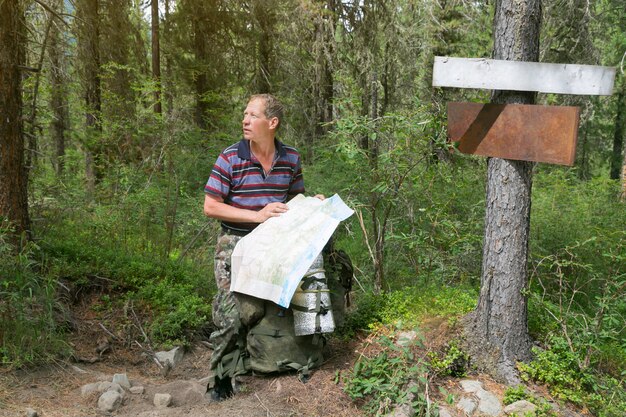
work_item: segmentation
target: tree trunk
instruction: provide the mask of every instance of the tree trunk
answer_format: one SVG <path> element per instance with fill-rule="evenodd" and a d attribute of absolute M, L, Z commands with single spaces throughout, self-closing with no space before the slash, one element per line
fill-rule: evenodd
<path fill-rule="evenodd" d="M 26 154 L 25 153 L 26 160 L 25 164 L 28 171 L 32 170 L 37 163 L 37 134 L 38 126 L 36 121 L 37 117 L 37 102 L 39 94 L 39 89 L 44 59 L 46 54 L 46 49 L 48 44 L 50 32 L 54 17 L 50 12 L 46 24 L 44 36 L 34 76 L 35 80 L 32 91 L 31 105 L 30 114 L 27 120 L 26 127 L 27 125 L 26 132 L 28 139 L 28 148 Z"/>
<path fill-rule="evenodd" d="M 51 42 L 49 51 L 50 67 L 50 82 L 51 86 L 50 97 L 50 106 L 53 114 L 52 123 L 52 133 L 56 150 L 54 160 L 57 177 L 62 177 L 64 169 L 65 145 L 65 134 L 68 121 L 67 100 L 66 95 L 64 71 L 63 48 L 61 44 L 60 32 L 57 25 L 52 25 Z"/>
<path fill-rule="evenodd" d="M 159 26 L 159 21 L 158 0 L 151 0 L 151 22 L 152 44 L 152 73 L 155 84 L 155 95 L 154 112 L 158 114 L 162 114 L 161 97 L 161 80 L 160 57 Z"/>
<path fill-rule="evenodd" d="M 498 379 L 510 384 L 520 382 L 515 367 L 515 362 L 529 360 L 531 343 L 527 323 L 527 301 L 523 293 L 528 284 L 527 267 L 532 178 L 532 163 L 528 162 L 490 158 L 488 164 L 485 228 L 480 296 L 476 310 L 468 316 L 466 331 L 471 353 L 476 364 L 485 369 Z M 538 62 L 539 54 L 539 35 L 541 15 L 540 0 L 499 0 L 496 4 L 494 23 L 494 59 Z M 533 104 L 535 99 L 535 93 L 528 93 L 505 91 L 494 91 L 491 103 L 514 103 Z"/>
<path fill-rule="evenodd" d="M 196 99 L 195 116 L 195 124 L 202 129 L 206 129 L 208 125 L 206 118 L 208 111 L 208 104 L 206 98 L 209 88 L 209 84 L 207 74 L 207 67 L 210 58 L 205 30 L 207 26 L 214 22 L 205 22 L 205 12 L 203 7 L 209 7 L 209 5 L 203 6 L 201 1 L 195 1 L 189 3 L 196 15 L 192 16 L 193 42 L 194 52 L 196 61 L 200 66 L 200 68 L 195 76 L 194 83 Z"/>
<path fill-rule="evenodd" d="M 617 97 L 617 106 L 612 154 L 610 170 L 610 179 L 619 179 L 621 173 L 623 157 L 624 137 L 626 133 L 626 79 L 622 79 L 622 85 Z"/>
<path fill-rule="evenodd" d="M 22 120 L 22 93 L 21 74 L 18 66 L 24 62 L 24 18 L 21 5 L 19 0 L 2 0 L 0 4 L 0 106 L 2 112 L 0 119 L 0 226 L 5 227 L 9 225 L 14 227 L 16 236 L 29 231 L 30 224 L 28 212 L 27 187 L 28 180 L 24 162 L 24 144 Z"/>
<path fill-rule="evenodd" d="M 273 53 L 273 43 L 272 43 L 274 27 L 276 23 L 276 18 L 274 10 L 277 6 L 273 1 L 263 0 L 256 0 L 253 6 L 253 14 L 259 30 L 257 64 L 255 81 L 255 93 L 271 93 L 271 86 L 272 64 L 271 60 Z"/>
<path fill-rule="evenodd" d="M 100 181 L 102 174 L 101 168 L 102 160 L 100 138 L 102 128 L 100 119 L 101 115 L 101 93 L 99 29 L 100 25 L 99 18 L 99 0 L 83 0 L 76 3 L 77 15 L 81 18 L 80 23 L 81 27 L 79 39 L 79 48 L 83 67 L 85 102 L 85 122 L 86 126 L 85 139 L 83 144 L 85 149 L 85 171 L 87 186 L 87 192 L 90 197 L 94 196 L 96 182 Z"/>
<path fill-rule="evenodd" d="M 164 70 L 164 94 L 166 98 L 165 100 L 167 105 L 167 116 L 171 115 L 173 110 L 173 94 L 172 71 L 172 66 L 170 57 L 171 53 L 167 47 L 167 42 L 172 40 L 170 30 L 171 26 L 170 19 L 170 0 L 165 0 L 165 8 L 164 31 L 164 37 L 166 44 L 166 48 L 164 52 L 165 67 Z"/>

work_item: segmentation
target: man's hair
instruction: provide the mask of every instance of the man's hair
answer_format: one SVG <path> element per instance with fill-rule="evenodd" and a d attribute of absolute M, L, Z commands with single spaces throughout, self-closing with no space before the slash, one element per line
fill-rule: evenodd
<path fill-rule="evenodd" d="M 263 100 L 265 104 L 264 114 L 266 118 L 270 119 L 274 117 L 278 118 L 279 123 L 277 128 L 281 126 L 284 115 L 284 107 L 282 103 L 274 96 L 270 94 L 256 94 L 249 97 L 249 102 L 254 100 L 259 99 Z"/>

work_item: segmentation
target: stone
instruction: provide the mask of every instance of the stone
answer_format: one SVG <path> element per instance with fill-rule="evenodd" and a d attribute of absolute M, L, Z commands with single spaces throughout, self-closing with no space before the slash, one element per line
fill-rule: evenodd
<path fill-rule="evenodd" d="M 524 416 L 528 414 L 535 415 L 537 407 L 536 405 L 526 400 L 520 400 L 508 405 L 504 409 L 504 413 L 507 415 L 515 414 L 518 416 Z"/>
<path fill-rule="evenodd" d="M 100 397 L 98 401 L 98 408 L 103 411 L 110 412 L 115 411 L 121 405 L 122 401 L 122 396 L 119 392 L 115 391 L 105 391 Z"/>
<path fill-rule="evenodd" d="M 26 411 L 26 417 L 38 417 L 38 412 L 31 408 L 27 408 Z"/>
<path fill-rule="evenodd" d="M 497 396 L 490 392 L 485 390 L 480 390 L 474 394 L 479 398 L 478 409 L 482 414 L 490 416 L 497 416 L 501 413 L 502 409 L 501 404 Z"/>
<path fill-rule="evenodd" d="M 133 386 L 128 390 L 133 394 L 143 394 L 145 390 L 143 386 Z"/>
<path fill-rule="evenodd" d="M 413 417 L 415 414 L 413 407 L 407 404 L 403 404 L 398 406 L 390 413 L 385 415 L 387 416 L 384 417 Z"/>
<path fill-rule="evenodd" d="M 199 383 L 206 386 L 210 381 L 213 378 L 210 376 L 206 376 L 206 377 L 199 379 L 198 382 Z"/>
<path fill-rule="evenodd" d="M 81 374 L 85 374 L 89 373 L 89 372 L 78 367 L 74 365 L 71 365 L 71 369 L 75 372 Z"/>
<path fill-rule="evenodd" d="M 478 391 L 483 390 L 482 384 L 480 381 L 472 380 L 463 380 L 459 382 L 463 390 L 468 393 L 474 393 Z"/>
<path fill-rule="evenodd" d="M 129 389 L 131 386 L 130 382 L 126 374 L 122 374 L 115 374 L 112 379 L 112 383 L 116 383 L 120 385 L 121 387 L 125 389 Z"/>
<path fill-rule="evenodd" d="M 467 397 L 464 397 L 458 402 L 456 407 L 464 413 L 464 415 L 472 415 L 472 414 L 477 407 L 477 404 L 475 400 L 471 398 Z"/>
<path fill-rule="evenodd" d="M 450 411 L 447 408 L 439 406 L 439 417 L 452 417 L 452 415 Z"/>
<path fill-rule="evenodd" d="M 124 392 L 123 388 L 117 383 L 106 381 L 99 383 L 98 391 L 101 392 L 115 391 L 121 394 Z"/>
<path fill-rule="evenodd" d="M 171 403 L 172 398 L 170 394 L 164 393 L 156 393 L 154 397 L 153 404 L 158 408 L 168 408 Z"/>
<path fill-rule="evenodd" d="M 81 389 L 81 395 L 86 396 L 92 393 L 93 392 L 100 392 L 99 387 L 101 383 L 100 382 L 96 382 L 94 383 L 90 383 L 82 386 Z"/>
<path fill-rule="evenodd" d="M 166 352 L 165 351 L 157 352 L 155 355 L 159 362 L 165 365 L 169 363 L 170 368 L 173 368 L 180 363 L 183 358 L 184 354 L 182 347 L 176 347 L 171 350 Z"/>

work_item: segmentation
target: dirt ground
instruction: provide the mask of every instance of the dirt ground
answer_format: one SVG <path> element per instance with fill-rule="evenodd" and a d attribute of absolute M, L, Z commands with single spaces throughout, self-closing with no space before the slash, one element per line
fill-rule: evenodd
<path fill-rule="evenodd" d="M 224 416 L 341 416 L 350 417 L 363 415 L 341 388 L 339 375 L 352 368 L 356 356 L 354 351 L 359 342 L 331 340 L 326 348 L 324 365 L 313 372 L 308 383 L 301 383 L 295 374 L 268 376 L 245 376 L 241 378 L 242 391 L 232 398 L 218 403 L 210 403 L 204 398 L 205 386 L 199 381 L 208 376 L 211 351 L 205 342 L 199 341 L 186 351 L 182 362 L 164 376 L 162 371 L 135 341 L 143 341 L 140 330 L 127 317 L 114 309 L 102 308 L 100 294 L 88 294 L 71 307 L 73 330 L 68 340 L 75 354 L 74 360 L 54 363 L 44 368 L 8 372 L 0 369 L 0 417 L 25 417 L 28 408 L 37 411 L 39 417 L 80 417 L 109 415 L 135 417 Z M 132 384 L 145 387 L 144 394 L 125 393 L 122 407 L 108 415 L 97 409 L 99 394 L 81 395 L 81 386 L 100 381 L 110 381 L 116 373 L 126 373 Z M 158 409 L 152 404 L 155 393 L 168 393 L 172 395 L 172 404 L 166 409 Z"/>
<path fill-rule="evenodd" d="M 134 365 L 118 361 L 114 353 L 104 360 L 93 364 L 79 364 L 61 363 L 34 371 L 21 371 L 0 376 L 0 417 L 26 416 L 27 407 L 36 410 L 40 417 L 81 417 L 106 415 L 97 410 L 98 393 L 82 397 L 80 389 L 83 385 L 102 380 L 110 381 L 114 373 L 126 373 L 133 384 L 145 386 L 144 394 L 126 393 L 122 407 L 110 415 L 135 417 L 230 416 L 343 416 L 350 417 L 363 415 L 335 381 L 339 373 L 351 367 L 349 344 L 338 343 L 330 346 L 327 362 L 312 374 L 311 378 L 305 385 L 293 374 L 269 377 L 247 376 L 242 378 L 242 391 L 231 399 L 218 403 L 209 403 L 203 397 L 205 386 L 197 381 L 207 376 L 210 350 L 201 343 L 185 354 L 184 360 L 165 377 L 161 376 L 157 367 L 148 360 L 142 360 Z M 155 393 L 171 393 L 173 402 L 168 409 L 159 410 L 151 403 Z"/>
<path fill-rule="evenodd" d="M 35 369 L 12 371 L 0 370 L 0 417 L 25 417 L 29 408 L 35 410 L 39 417 L 79 417 L 102 416 L 145 417 L 214 417 L 221 416 L 263 417 L 312 416 L 355 417 L 365 415 L 342 390 L 341 377 L 352 369 L 356 360 L 362 355 L 370 357 L 379 353 L 381 346 L 372 342 L 374 335 L 357 337 L 349 341 L 331 338 L 325 352 L 325 363 L 313 373 L 308 383 L 301 383 L 295 374 L 268 376 L 245 376 L 241 379 L 242 390 L 232 398 L 218 403 L 208 401 L 204 398 L 205 386 L 201 380 L 207 376 L 211 349 L 201 339 L 186 351 L 182 362 L 165 375 L 139 345 L 138 329 L 118 312 L 98 307 L 99 296 L 85 298 L 72 309 L 74 328 L 69 341 L 75 353 L 75 360 L 55 363 Z M 97 404 L 100 393 L 81 395 L 81 386 L 100 381 L 111 381 L 114 374 L 126 373 L 133 386 L 140 385 L 146 390 L 141 394 L 125 393 L 122 406 L 112 414 L 98 411 Z M 421 324 L 424 335 L 424 345 L 419 354 L 426 356 L 427 352 L 440 351 L 455 333 L 444 319 L 433 318 Z M 480 380 L 486 388 L 502 399 L 506 387 L 496 383 L 486 375 L 474 375 L 467 378 Z M 458 398 L 461 393 L 458 379 L 447 378 L 436 381 L 437 385 Z M 167 409 L 157 409 L 152 402 L 156 393 L 170 393 L 173 402 Z M 437 398 L 438 386 L 430 388 L 435 400 L 445 406 L 444 398 Z M 581 415 L 564 409 L 558 415 L 573 416 Z M 545 397 L 549 397 L 543 388 L 534 387 L 534 391 Z M 448 409 L 455 416 L 454 408 Z"/>

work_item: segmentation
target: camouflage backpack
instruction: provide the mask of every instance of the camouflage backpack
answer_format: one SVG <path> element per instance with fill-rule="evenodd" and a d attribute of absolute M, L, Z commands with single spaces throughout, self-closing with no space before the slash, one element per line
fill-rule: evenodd
<path fill-rule="evenodd" d="M 248 329 L 246 340 L 240 339 L 237 350 L 225 356 L 218 368 L 218 376 L 226 375 L 235 376 L 250 372 L 270 373 L 296 370 L 303 381 L 308 378 L 310 370 L 319 367 L 323 362 L 322 351 L 326 343 L 320 324 L 331 306 L 336 325 L 341 325 L 345 312 L 346 302 L 351 288 L 353 269 L 349 257 L 342 251 L 336 251 L 332 247 L 323 254 L 326 271 L 312 267 L 301 282 L 300 289 L 315 300 L 310 307 L 292 305 L 286 310 L 272 302 L 237 293 L 236 298 L 239 305 L 241 323 Z M 314 333 L 300 336 L 296 335 L 296 326 L 294 322 L 294 308 L 296 315 L 303 312 L 309 314 L 310 320 L 314 321 L 316 329 Z M 324 280 L 324 285 L 319 285 L 320 274 Z"/>

